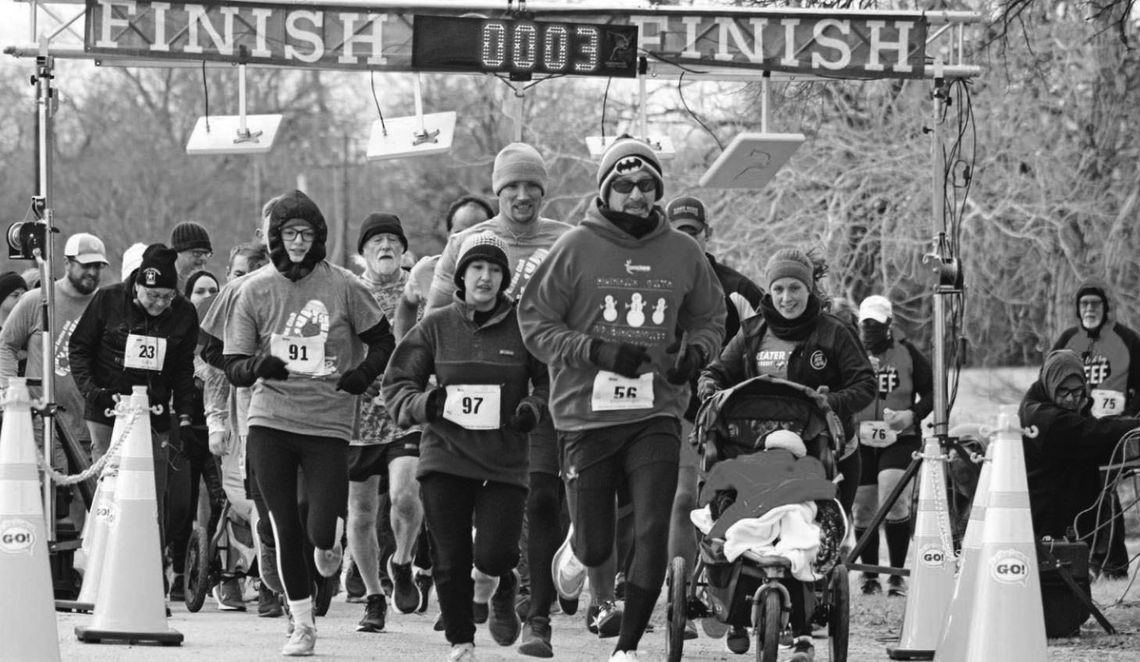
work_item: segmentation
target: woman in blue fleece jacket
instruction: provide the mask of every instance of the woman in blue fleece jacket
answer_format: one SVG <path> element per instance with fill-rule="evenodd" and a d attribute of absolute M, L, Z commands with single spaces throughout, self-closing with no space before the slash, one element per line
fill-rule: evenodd
<path fill-rule="evenodd" d="M 467 662 L 474 658 L 474 639 L 472 566 L 501 580 L 492 600 L 491 634 L 499 645 L 511 645 L 519 635 L 520 623 L 514 609 L 518 580 L 514 570 L 519 558 L 519 541 L 527 492 L 529 433 L 545 415 L 549 387 L 546 366 L 529 353 L 523 343 L 513 305 L 503 294 L 511 280 L 503 241 L 489 232 L 470 236 L 462 245 L 456 271 L 456 300 L 448 306 L 428 314 L 399 344 L 384 377 L 383 391 L 391 416 L 401 425 L 424 424 L 417 475 L 432 547 L 433 573 L 448 641 L 452 646 L 448 659 Z M 439 385 L 429 386 L 429 377 L 434 374 Z"/>

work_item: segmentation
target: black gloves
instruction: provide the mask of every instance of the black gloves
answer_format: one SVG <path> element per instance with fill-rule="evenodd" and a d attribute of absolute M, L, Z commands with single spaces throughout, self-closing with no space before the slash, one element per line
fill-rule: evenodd
<path fill-rule="evenodd" d="M 697 377 L 707 362 L 703 351 L 698 345 L 690 344 L 685 344 L 682 351 L 678 353 L 682 346 L 679 339 L 667 348 L 666 352 L 670 354 L 677 353 L 673 366 L 667 369 L 665 376 L 670 383 L 678 385 L 688 383 Z"/>
<path fill-rule="evenodd" d="M 358 367 L 349 370 L 343 374 L 336 384 L 336 391 L 344 391 L 353 395 L 360 395 L 365 393 L 373 381 L 368 376 L 365 371 Z"/>
<path fill-rule="evenodd" d="M 601 368 L 628 378 L 638 378 L 641 364 L 648 363 L 650 359 L 647 348 L 642 346 L 609 342 L 598 339 L 593 339 L 590 344 L 589 355 L 590 362 Z"/>
<path fill-rule="evenodd" d="M 507 429 L 519 433 L 528 433 L 534 430 L 538 422 L 538 416 L 533 406 L 524 402 L 519 404 L 516 408 L 507 425 Z"/>
<path fill-rule="evenodd" d="M 436 387 L 427 394 L 427 398 L 425 404 L 425 417 L 428 422 L 435 422 L 442 419 L 446 400 L 446 389 L 443 387 Z"/>
<path fill-rule="evenodd" d="M 284 361 L 277 357 L 271 355 L 267 355 L 257 359 L 254 363 L 253 368 L 253 372 L 256 377 L 267 379 L 285 380 L 289 377 L 289 372 Z"/>

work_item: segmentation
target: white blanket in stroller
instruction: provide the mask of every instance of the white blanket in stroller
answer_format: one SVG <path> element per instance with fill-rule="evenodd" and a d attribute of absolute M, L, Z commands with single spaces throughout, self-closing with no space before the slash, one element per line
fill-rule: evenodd
<path fill-rule="evenodd" d="M 728 561 L 733 561 L 747 551 L 762 555 L 783 557 L 790 562 L 792 575 L 801 581 L 816 581 L 824 577 L 815 572 L 814 563 L 819 552 L 822 529 L 815 521 L 817 508 L 814 501 L 780 506 L 773 508 L 759 518 L 744 518 L 734 523 L 727 529 L 723 551 Z M 714 522 L 708 506 L 691 512 L 691 522 L 706 535 L 711 530 Z"/>

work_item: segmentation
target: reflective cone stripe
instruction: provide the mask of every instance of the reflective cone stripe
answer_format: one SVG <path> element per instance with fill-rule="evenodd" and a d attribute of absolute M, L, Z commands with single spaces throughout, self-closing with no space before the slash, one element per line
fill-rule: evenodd
<path fill-rule="evenodd" d="M 994 444 L 990 443 L 987 448 L 970 512 L 969 520 L 963 540 L 958 573 L 946 623 L 940 638 L 935 657 L 936 661 L 950 661 L 963 659 L 965 645 L 967 641 L 967 632 L 973 612 L 979 567 L 984 521 L 989 499 L 989 490 Z"/>
<path fill-rule="evenodd" d="M 48 546 L 30 409 L 30 398 L 24 378 L 10 378 L 4 401 L 4 419 L 0 437 L 0 582 L 6 597 L 0 601 L 0 619 L 4 634 L 0 644 L 0 661 L 60 660 Z"/>
<path fill-rule="evenodd" d="M 933 659 L 954 588 L 955 560 L 948 512 L 946 508 L 945 477 L 938 439 L 927 439 L 924 449 L 924 459 L 920 473 L 919 496 L 914 535 L 911 544 L 912 567 L 902 630 L 898 645 L 887 649 L 888 655 L 893 659 Z"/>

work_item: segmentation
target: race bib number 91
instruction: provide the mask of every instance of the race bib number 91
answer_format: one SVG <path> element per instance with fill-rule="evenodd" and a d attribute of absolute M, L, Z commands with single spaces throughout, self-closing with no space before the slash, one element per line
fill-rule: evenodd
<path fill-rule="evenodd" d="M 468 430 L 494 430 L 500 428 L 501 392 L 501 385 L 450 385 L 446 386 L 447 396 L 445 401 L 443 417 Z"/>
<path fill-rule="evenodd" d="M 860 423 L 859 432 L 860 443 L 869 447 L 880 448 L 889 446 L 897 441 L 897 433 L 889 427 L 885 421 L 864 421 Z"/>
<path fill-rule="evenodd" d="M 300 337 L 275 334 L 271 337 L 270 349 L 271 354 L 285 362 L 290 373 L 311 374 L 317 374 L 324 364 L 324 341 L 322 337 Z"/>
<path fill-rule="evenodd" d="M 627 378 L 608 371 L 599 371 L 595 377 L 591 401 L 592 411 L 606 411 L 648 409 L 654 407 L 653 372 L 643 374 L 636 378 Z"/>
<path fill-rule="evenodd" d="M 154 371 L 161 371 L 163 366 L 167 343 L 165 338 L 133 334 L 128 334 L 124 352 L 124 368 Z"/>

